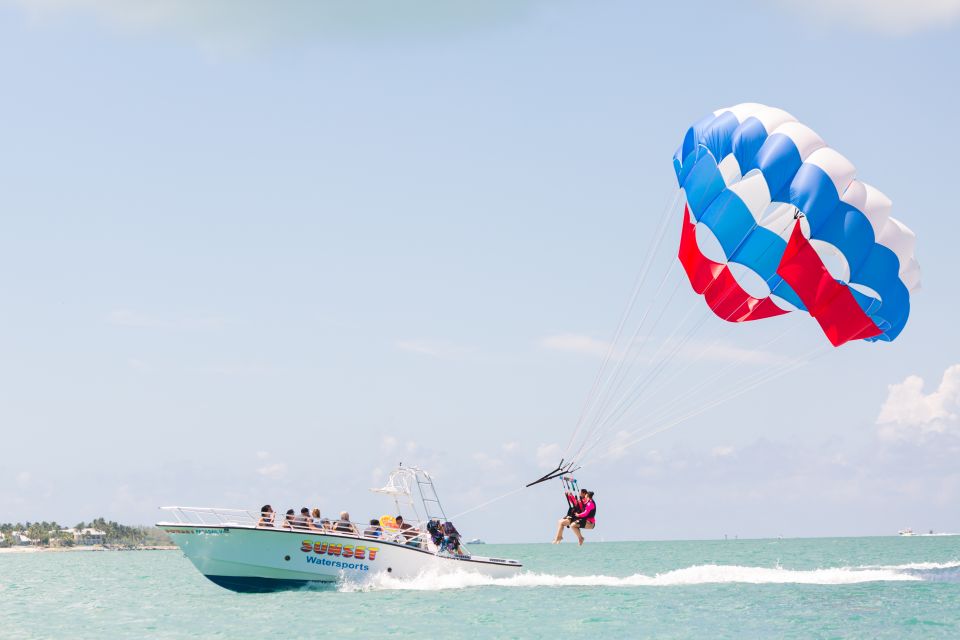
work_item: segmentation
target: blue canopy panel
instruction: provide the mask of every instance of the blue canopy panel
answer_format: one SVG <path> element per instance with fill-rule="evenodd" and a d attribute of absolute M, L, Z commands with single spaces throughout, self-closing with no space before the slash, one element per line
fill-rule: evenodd
<path fill-rule="evenodd" d="M 681 148 L 680 157 L 685 160 L 699 146 L 703 144 L 703 131 L 716 119 L 716 115 L 710 114 L 700 119 L 689 128 L 685 135 Z"/>
<path fill-rule="evenodd" d="M 687 202 L 695 220 L 699 220 L 710 203 L 726 189 L 726 185 L 720 172 L 715 158 L 703 147 L 698 147 L 702 152 L 693 164 L 681 185 L 685 191 Z"/>
<path fill-rule="evenodd" d="M 733 154 L 737 161 L 743 174 L 755 168 L 757 153 L 769 135 L 762 123 L 756 118 L 747 118 L 739 128 L 733 133 Z"/>

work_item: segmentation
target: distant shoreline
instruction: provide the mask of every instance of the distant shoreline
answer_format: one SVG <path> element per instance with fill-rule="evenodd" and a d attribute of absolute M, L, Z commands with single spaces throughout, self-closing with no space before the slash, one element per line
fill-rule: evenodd
<path fill-rule="evenodd" d="M 24 545 L 4 548 L 0 548 L 0 555 L 7 554 L 57 553 L 82 552 L 136 551 L 163 551 L 176 550 L 179 548 L 174 545 L 151 545 L 131 547 L 119 547 L 98 545 L 88 546 L 55 547 Z"/>

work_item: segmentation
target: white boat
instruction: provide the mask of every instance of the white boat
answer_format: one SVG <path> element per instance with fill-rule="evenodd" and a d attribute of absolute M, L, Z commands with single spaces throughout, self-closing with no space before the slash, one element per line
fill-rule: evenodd
<path fill-rule="evenodd" d="M 162 507 L 173 519 L 157 523 L 204 576 L 221 587 L 240 592 L 264 592 L 295 588 L 314 583 L 333 583 L 341 581 L 364 581 L 381 572 L 399 578 L 411 578 L 429 570 L 465 570 L 497 578 L 516 575 L 523 566 L 516 560 L 475 556 L 461 543 L 457 551 L 447 551 L 445 542 L 435 543 L 427 529 L 428 521 L 447 522 L 430 475 L 422 469 L 402 466 L 390 474 L 387 485 L 372 491 L 392 497 L 395 514 L 402 514 L 407 522 L 416 523 L 414 529 L 402 532 L 385 526 L 380 532 L 363 533 L 368 525 L 352 523 L 353 532 L 299 527 L 259 526 L 260 513 L 241 510 L 198 507 Z"/>
<path fill-rule="evenodd" d="M 935 532 L 931 529 L 926 533 L 915 533 L 912 529 L 908 528 L 899 531 L 898 535 L 902 536 L 925 537 L 951 537 L 960 535 L 956 533 L 942 532 Z"/>

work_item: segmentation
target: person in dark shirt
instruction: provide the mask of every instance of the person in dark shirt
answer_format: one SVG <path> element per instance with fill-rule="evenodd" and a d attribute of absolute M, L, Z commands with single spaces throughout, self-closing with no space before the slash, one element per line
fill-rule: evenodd
<path fill-rule="evenodd" d="M 299 515 L 294 518 L 293 523 L 294 528 L 301 529 L 309 529 L 310 512 L 307 507 L 303 507 L 300 511 Z"/>
<path fill-rule="evenodd" d="M 400 533 L 404 539 L 407 546 L 419 546 L 419 542 L 417 538 L 419 535 L 419 531 L 414 527 L 404 521 L 402 515 L 398 515 L 395 519 Z"/>
<path fill-rule="evenodd" d="M 367 538 L 380 538 L 382 534 L 382 529 L 380 523 L 378 519 L 371 519 L 368 527 L 364 531 L 363 535 Z"/>
<path fill-rule="evenodd" d="M 340 518 L 334 523 L 333 530 L 340 533 L 346 533 L 352 535 L 359 535 L 355 527 L 350 521 L 350 517 L 348 512 L 344 511 L 340 513 Z"/>

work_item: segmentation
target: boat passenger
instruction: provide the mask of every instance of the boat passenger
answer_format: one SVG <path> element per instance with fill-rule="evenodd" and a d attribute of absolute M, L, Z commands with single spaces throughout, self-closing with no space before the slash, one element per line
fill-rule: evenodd
<path fill-rule="evenodd" d="M 288 529 L 294 529 L 295 512 L 292 508 L 288 509 L 285 515 L 284 520 L 281 526 Z"/>
<path fill-rule="evenodd" d="M 323 524 L 324 520 L 321 519 L 321 513 L 318 507 L 312 510 L 311 516 L 307 522 L 309 528 L 316 530 L 323 530 L 324 528 Z"/>
<path fill-rule="evenodd" d="M 270 528 L 274 527 L 274 519 L 275 515 L 271 505 L 267 504 L 261 508 L 261 515 L 256 526 Z"/>
<path fill-rule="evenodd" d="M 302 507 L 300 511 L 300 515 L 295 518 L 293 522 L 293 527 L 300 529 L 309 529 L 310 513 L 309 509 L 306 507 Z"/>
<path fill-rule="evenodd" d="M 575 521 L 569 526 L 578 539 L 578 543 L 582 546 L 585 540 L 580 532 L 581 529 L 593 529 L 595 525 L 596 504 L 593 500 L 594 493 L 591 491 L 586 491 L 587 499 L 583 505 L 583 510 L 579 513 L 575 514 Z"/>
<path fill-rule="evenodd" d="M 333 530 L 337 532 L 350 534 L 353 535 L 359 535 L 355 527 L 350 521 L 349 512 L 343 511 L 340 514 L 340 518 L 334 523 Z"/>
<path fill-rule="evenodd" d="M 449 521 L 443 523 L 440 529 L 442 536 L 442 541 L 440 545 L 440 551 L 445 551 L 457 555 L 465 555 L 460 544 L 460 535 L 453 523 Z"/>
<path fill-rule="evenodd" d="M 408 546 L 420 547 L 418 538 L 419 534 L 418 530 L 404 521 L 402 515 L 397 515 L 395 519 L 400 533 L 406 541 L 405 544 Z"/>
<path fill-rule="evenodd" d="M 363 533 L 364 537 L 369 538 L 380 538 L 382 534 L 382 529 L 380 525 L 380 521 L 377 519 L 371 519 L 368 526 Z"/>
<path fill-rule="evenodd" d="M 444 540 L 444 535 L 441 526 L 441 521 L 434 519 L 428 521 L 426 527 L 428 532 L 434 545 L 440 550 Z"/>

